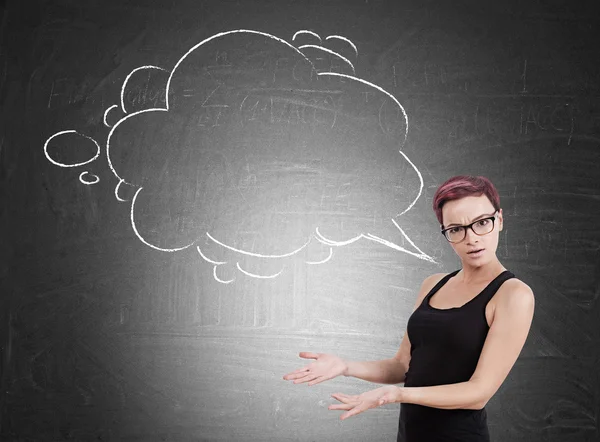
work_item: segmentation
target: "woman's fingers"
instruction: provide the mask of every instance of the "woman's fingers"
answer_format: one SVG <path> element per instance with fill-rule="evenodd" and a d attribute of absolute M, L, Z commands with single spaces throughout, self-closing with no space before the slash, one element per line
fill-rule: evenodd
<path fill-rule="evenodd" d="M 335 404 L 329 405 L 328 409 L 333 410 L 341 410 L 346 411 L 340 417 L 341 420 L 347 419 L 349 417 L 353 416 L 362 412 L 369 408 L 360 398 L 360 395 L 348 395 L 341 393 L 335 393 L 331 396 L 343 403 L 341 404 Z"/>
<path fill-rule="evenodd" d="M 366 410 L 358 407 L 356 407 L 351 410 L 347 412 L 342 414 L 340 417 L 341 420 L 344 420 L 352 416 L 356 415 L 365 411 Z"/>
<path fill-rule="evenodd" d="M 319 354 L 318 353 L 310 352 L 301 352 L 300 351 L 299 356 L 303 358 L 317 359 L 319 356 Z"/>
<path fill-rule="evenodd" d="M 333 405 L 329 405 L 328 409 L 333 410 L 342 410 L 346 411 L 350 410 L 356 406 L 352 404 L 331 404 Z"/>
<path fill-rule="evenodd" d="M 323 382 L 331 378 L 323 376 L 319 376 L 314 379 L 315 380 L 310 381 L 308 385 L 310 386 L 315 385 L 319 383 Z"/>
<path fill-rule="evenodd" d="M 312 380 L 318 377 L 318 376 L 313 373 L 307 373 L 305 376 L 298 379 L 294 380 L 294 384 L 307 382 Z"/>
<path fill-rule="evenodd" d="M 346 402 L 352 400 L 356 401 L 357 400 L 357 396 L 353 395 L 352 396 L 341 393 L 335 393 L 331 396 L 341 401 Z"/>
<path fill-rule="evenodd" d="M 283 376 L 283 380 L 293 380 L 301 378 L 306 376 L 308 370 L 311 368 L 312 364 L 306 366 L 290 372 Z M 316 359 L 320 356 L 318 353 L 310 352 L 299 352 L 299 356 L 306 359 Z"/>
<path fill-rule="evenodd" d="M 290 380 L 305 376 L 307 373 L 309 368 L 308 366 L 293 371 L 285 375 L 284 378 L 286 380 Z"/>
<path fill-rule="evenodd" d="M 301 383 L 308 382 L 311 386 L 322 382 L 329 379 L 328 377 L 316 374 L 312 372 L 308 372 L 305 370 L 295 374 L 291 373 L 284 376 L 284 380 L 293 380 L 295 384 Z"/>
<path fill-rule="evenodd" d="M 321 353 L 307 352 L 300 352 L 299 356 L 306 359 L 316 359 L 316 361 L 306 366 L 291 372 L 283 376 L 283 380 L 293 380 L 295 384 L 308 382 L 311 386 L 333 378 L 341 374 L 342 370 L 341 370 L 339 361 L 330 355 Z"/>
<path fill-rule="evenodd" d="M 348 395 L 341 393 L 335 393 L 330 396 L 343 403 L 341 404 L 330 405 L 328 409 L 335 410 L 346 410 L 339 418 L 343 420 L 372 408 L 380 406 L 393 400 L 394 390 L 390 387 L 382 387 L 359 395 Z"/>

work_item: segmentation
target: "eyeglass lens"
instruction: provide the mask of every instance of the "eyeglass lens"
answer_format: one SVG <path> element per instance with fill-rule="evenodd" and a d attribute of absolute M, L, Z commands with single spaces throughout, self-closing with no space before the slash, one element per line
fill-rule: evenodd
<path fill-rule="evenodd" d="M 491 232 L 494 226 L 493 219 L 484 219 L 478 221 L 472 225 L 472 228 L 475 233 L 479 235 L 483 235 Z M 446 238 L 452 242 L 458 242 L 466 237 L 466 227 L 462 226 L 457 226 L 445 231 Z"/>

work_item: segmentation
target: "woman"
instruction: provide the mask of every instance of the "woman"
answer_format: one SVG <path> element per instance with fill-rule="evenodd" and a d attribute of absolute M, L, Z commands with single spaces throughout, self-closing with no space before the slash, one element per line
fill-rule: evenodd
<path fill-rule="evenodd" d="M 427 277 L 422 284 L 399 349 L 393 358 L 376 361 L 347 361 L 330 354 L 301 352 L 299 357 L 316 360 L 303 367 L 285 375 L 285 380 L 312 385 L 343 375 L 383 384 L 404 384 L 404 386 L 388 385 L 357 395 L 337 393 L 331 396 L 341 403 L 328 406 L 332 410 L 344 410 L 341 420 L 387 403 L 401 402 L 398 441 L 413 442 L 455 441 L 468 442 L 490 441 L 485 406 L 499 388 L 514 364 L 527 338 L 534 312 L 534 296 L 530 287 L 518 279 L 501 264 L 496 255 L 500 232 L 503 228 L 503 216 L 498 194 L 493 184 L 485 177 L 455 176 L 443 183 L 434 194 L 433 207 L 444 236 L 461 260 L 462 268 L 448 274 L 438 273 Z"/>

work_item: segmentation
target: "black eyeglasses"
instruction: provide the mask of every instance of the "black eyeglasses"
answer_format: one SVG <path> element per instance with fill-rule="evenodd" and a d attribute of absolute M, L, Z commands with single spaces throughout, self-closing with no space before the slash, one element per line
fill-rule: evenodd
<path fill-rule="evenodd" d="M 491 232 L 494 228 L 494 223 L 497 211 L 493 216 L 488 217 L 477 220 L 468 225 L 451 227 L 441 230 L 441 232 L 449 242 L 454 243 L 462 242 L 466 236 L 467 229 L 470 228 L 476 235 L 482 236 Z"/>

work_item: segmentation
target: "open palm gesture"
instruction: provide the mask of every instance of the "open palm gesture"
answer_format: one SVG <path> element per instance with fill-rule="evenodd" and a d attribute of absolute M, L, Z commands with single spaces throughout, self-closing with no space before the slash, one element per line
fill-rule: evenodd
<path fill-rule="evenodd" d="M 347 366 L 343 359 L 331 354 L 308 352 L 300 352 L 299 356 L 306 359 L 315 359 L 315 361 L 301 368 L 287 374 L 283 378 L 286 380 L 293 380 L 294 385 L 295 384 L 308 382 L 309 387 L 344 374 Z"/>
<path fill-rule="evenodd" d="M 335 393 L 331 395 L 343 404 L 335 404 L 328 407 L 331 410 L 345 410 L 348 412 L 341 414 L 340 419 L 343 420 L 349 417 L 360 413 L 369 409 L 378 407 L 388 403 L 400 402 L 400 394 L 401 388 L 394 385 L 389 385 L 365 392 L 359 395 L 348 395 L 341 393 Z"/>

